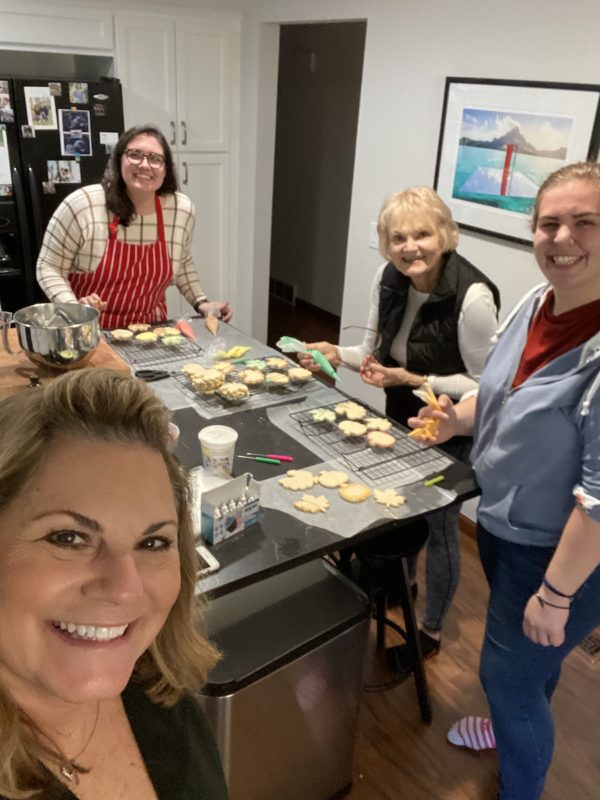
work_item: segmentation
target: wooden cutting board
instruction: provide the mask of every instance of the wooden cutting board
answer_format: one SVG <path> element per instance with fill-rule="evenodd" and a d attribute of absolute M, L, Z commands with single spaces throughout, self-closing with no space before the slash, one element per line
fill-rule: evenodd
<path fill-rule="evenodd" d="M 63 374 L 65 370 L 57 370 L 35 365 L 23 353 L 12 355 L 5 352 L 0 343 L 0 399 L 30 387 L 30 376 L 37 375 L 43 384 Z M 128 376 L 132 374 L 130 366 L 101 338 L 99 345 L 85 365 L 85 367 L 100 367 L 112 369 L 121 374 Z M 19 349 L 16 330 L 12 329 L 8 333 L 10 346 L 14 351 Z"/>

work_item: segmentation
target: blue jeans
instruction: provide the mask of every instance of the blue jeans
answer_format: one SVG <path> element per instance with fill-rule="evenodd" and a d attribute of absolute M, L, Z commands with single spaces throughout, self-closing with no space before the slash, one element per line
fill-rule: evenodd
<path fill-rule="evenodd" d="M 423 627 L 432 632 L 440 632 L 445 618 L 456 592 L 460 577 L 461 556 L 459 534 L 460 505 L 454 505 L 426 515 L 429 528 L 429 535 L 426 547 L 425 579 L 426 583 L 426 604 Z M 459 439 L 459 442 L 448 442 L 442 448 L 455 458 L 466 462 L 472 445 L 471 440 Z M 417 564 L 417 556 L 409 561 L 409 573 L 412 581 L 416 578 Z"/>
<path fill-rule="evenodd" d="M 541 797 L 554 746 L 554 727 L 550 704 L 551 698 L 558 681 L 562 662 L 566 655 L 600 623 L 600 568 L 596 569 L 580 589 L 572 603 L 565 633 L 565 643 L 560 647 L 546 647 L 532 643 L 521 630 L 525 604 L 539 587 L 553 552 L 554 548 L 520 545 L 500 539 L 478 526 L 479 553 L 490 590 L 485 637 L 481 656 L 480 677 L 490 706 L 500 768 L 500 787 L 499 800 L 537 800 Z"/>

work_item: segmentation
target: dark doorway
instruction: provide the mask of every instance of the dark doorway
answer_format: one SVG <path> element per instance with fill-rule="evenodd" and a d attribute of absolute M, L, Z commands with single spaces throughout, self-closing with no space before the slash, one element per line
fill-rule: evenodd
<path fill-rule="evenodd" d="M 337 343 L 341 312 L 356 139 L 366 28 L 365 21 L 281 26 L 280 40 L 271 248 L 268 342 L 272 345 L 283 334 L 306 340 L 326 339 Z"/>

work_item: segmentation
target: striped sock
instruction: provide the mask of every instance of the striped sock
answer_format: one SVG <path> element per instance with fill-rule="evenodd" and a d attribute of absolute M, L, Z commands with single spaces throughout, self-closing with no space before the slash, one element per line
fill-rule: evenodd
<path fill-rule="evenodd" d="M 449 742 L 455 745 L 469 748 L 477 751 L 496 748 L 496 743 L 492 727 L 492 723 L 490 719 L 477 716 L 467 716 L 462 718 L 457 722 L 453 724 L 448 733 L 447 738 Z"/>

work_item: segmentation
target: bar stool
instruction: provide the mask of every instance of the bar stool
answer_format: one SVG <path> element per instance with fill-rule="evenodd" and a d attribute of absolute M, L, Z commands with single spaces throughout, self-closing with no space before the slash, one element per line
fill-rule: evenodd
<path fill-rule="evenodd" d="M 406 642 L 414 673 L 416 690 L 423 722 L 430 723 L 432 719 L 432 711 L 420 643 L 409 576 L 408 560 L 418 554 L 427 541 L 429 531 L 426 519 L 419 519 L 405 525 L 394 525 L 393 529 L 381 534 L 372 541 L 354 548 L 359 564 L 356 581 L 370 597 L 375 611 L 377 650 L 385 650 L 385 631 L 387 626 L 398 632 Z M 398 593 L 404 620 L 404 629 L 386 616 L 389 595 Z M 396 685 L 396 681 L 389 686 Z"/>

